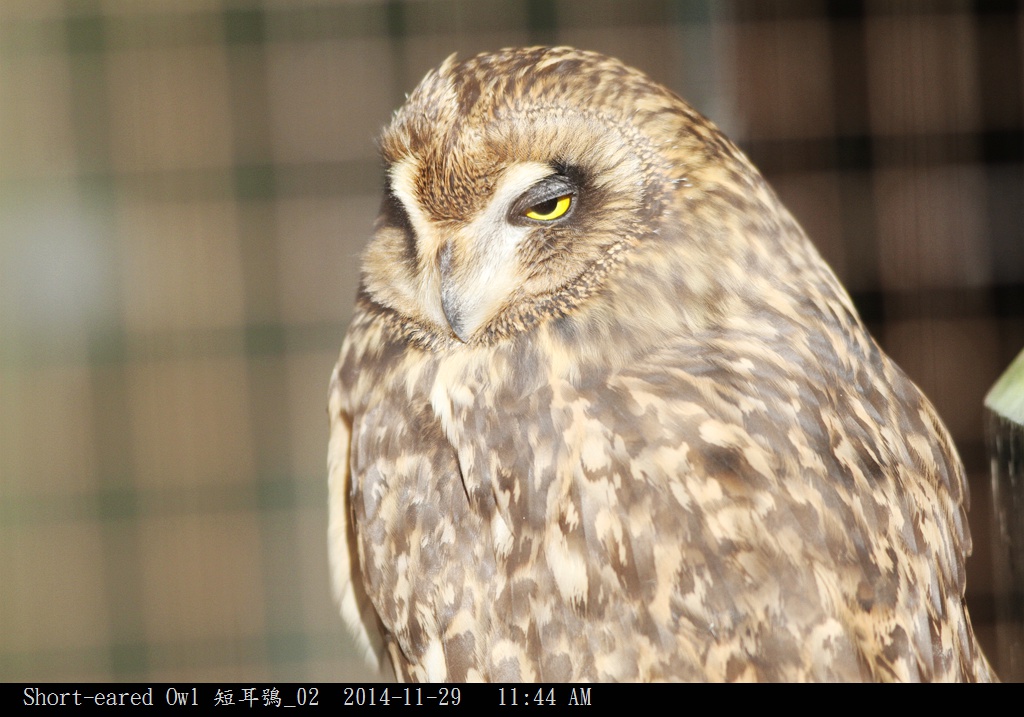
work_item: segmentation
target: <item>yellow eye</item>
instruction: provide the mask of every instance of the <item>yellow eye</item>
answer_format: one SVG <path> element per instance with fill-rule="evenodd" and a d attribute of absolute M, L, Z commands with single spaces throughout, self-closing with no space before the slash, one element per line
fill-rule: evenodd
<path fill-rule="evenodd" d="M 563 195 L 540 203 L 531 207 L 524 213 L 527 218 L 542 221 L 549 221 L 557 219 L 561 217 L 567 213 L 572 203 L 572 195 Z"/>

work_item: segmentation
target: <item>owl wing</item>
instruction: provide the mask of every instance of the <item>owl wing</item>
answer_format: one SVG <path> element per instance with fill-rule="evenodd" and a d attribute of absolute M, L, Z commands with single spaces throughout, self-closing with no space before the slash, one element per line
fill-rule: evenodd
<path fill-rule="evenodd" d="M 384 644 L 379 620 L 364 590 L 360 570 L 350 502 L 352 476 L 350 462 L 352 432 L 351 417 L 344 408 L 343 391 L 340 376 L 342 363 L 340 360 L 331 374 L 328 407 L 330 430 L 328 453 L 328 479 L 329 499 L 328 548 L 332 581 L 335 598 L 340 607 L 342 615 L 369 665 L 376 670 L 383 667 Z"/>
<path fill-rule="evenodd" d="M 697 644 L 697 659 L 706 680 L 894 680 L 991 679 L 991 672 L 975 641 L 963 602 L 965 558 L 971 548 L 964 515 L 965 483 L 959 459 L 931 406 L 901 371 L 874 347 L 846 370 L 840 356 L 819 342 L 808 362 L 798 355 L 808 343 L 795 337 L 786 343 L 751 342 L 747 359 L 715 361 L 714 346 L 677 346 L 613 377 L 580 399 L 579 417 L 604 435 L 590 435 L 591 457 L 583 450 L 585 491 L 605 480 L 617 483 L 617 503 L 634 508 L 617 511 L 627 540 L 594 540 L 599 531 L 589 531 L 587 553 L 615 566 L 615 554 L 651 555 L 653 567 L 630 580 L 650 592 L 642 601 L 655 607 L 664 595 L 671 622 L 658 627 L 679 636 L 678 655 Z M 578 500 L 585 513 L 582 525 L 595 525 L 609 507 L 584 495 Z M 736 357 L 734 344 L 718 355 Z M 622 577 L 634 569 L 623 563 Z"/>
<path fill-rule="evenodd" d="M 456 453 L 431 403 L 438 366 L 437 354 L 417 348 L 414 340 L 390 322 L 393 317 L 366 299 L 357 308 L 331 383 L 330 514 L 331 563 L 335 588 L 343 613 L 374 665 L 383 661 L 401 681 L 473 681 L 502 678 L 486 670 L 489 625 L 496 612 L 494 604 L 495 569 L 490 539 L 488 494 L 467 488 Z M 472 481 L 472 467 L 464 468 Z"/>

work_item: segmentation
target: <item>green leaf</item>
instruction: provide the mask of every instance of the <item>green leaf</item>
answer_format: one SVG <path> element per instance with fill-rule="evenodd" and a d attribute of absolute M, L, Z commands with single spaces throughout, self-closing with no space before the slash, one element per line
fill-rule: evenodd
<path fill-rule="evenodd" d="M 992 387 L 986 397 L 984 402 L 986 407 L 997 414 L 1020 425 L 1024 425 L 1024 351 L 1022 351 Z"/>

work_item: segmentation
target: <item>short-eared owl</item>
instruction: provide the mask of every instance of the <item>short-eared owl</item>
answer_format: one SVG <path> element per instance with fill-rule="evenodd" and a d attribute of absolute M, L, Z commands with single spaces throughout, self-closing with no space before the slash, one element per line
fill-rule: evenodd
<path fill-rule="evenodd" d="M 388 660 L 399 678 L 419 680 L 974 680 L 994 677 L 974 638 L 964 602 L 964 559 L 970 550 L 964 473 L 951 441 L 930 403 L 870 338 L 847 295 L 787 210 L 739 149 L 679 97 L 613 58 L 563 47 L 506 50 L 461 61 L 451 57 L 422 80 L 380 139 L 387 177 L 383 203 L 363 264 L 356 311 L 330 384 L 330 540 L 333 580 L 343 614 L 374 660 Z"/>

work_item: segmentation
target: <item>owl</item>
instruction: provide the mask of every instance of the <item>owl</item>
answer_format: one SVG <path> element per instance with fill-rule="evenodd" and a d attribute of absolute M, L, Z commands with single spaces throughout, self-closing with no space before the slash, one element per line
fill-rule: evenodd
<path fill-rule="evenodd" d="M 964 472 L 948 433 L 926 398 L 870 337 L 843 288 L 757 170 L 717 128 L 670 91 L 614 58 L 563 47 L 504 50 L 459 61 L 453 56 L 426 76 L 385 130 L 379 144 L 387 173 L 383 201 L 363 262 L 355 313 L 329 386 L 329 539 L 332 579 L 342 613 L 372 662 L 392 668 L 399 679 L 423 681 L 888 681 L 989 680 L 995 678 L 976 641 L 964 602 L 966 557 L 970 552 Z"/>

